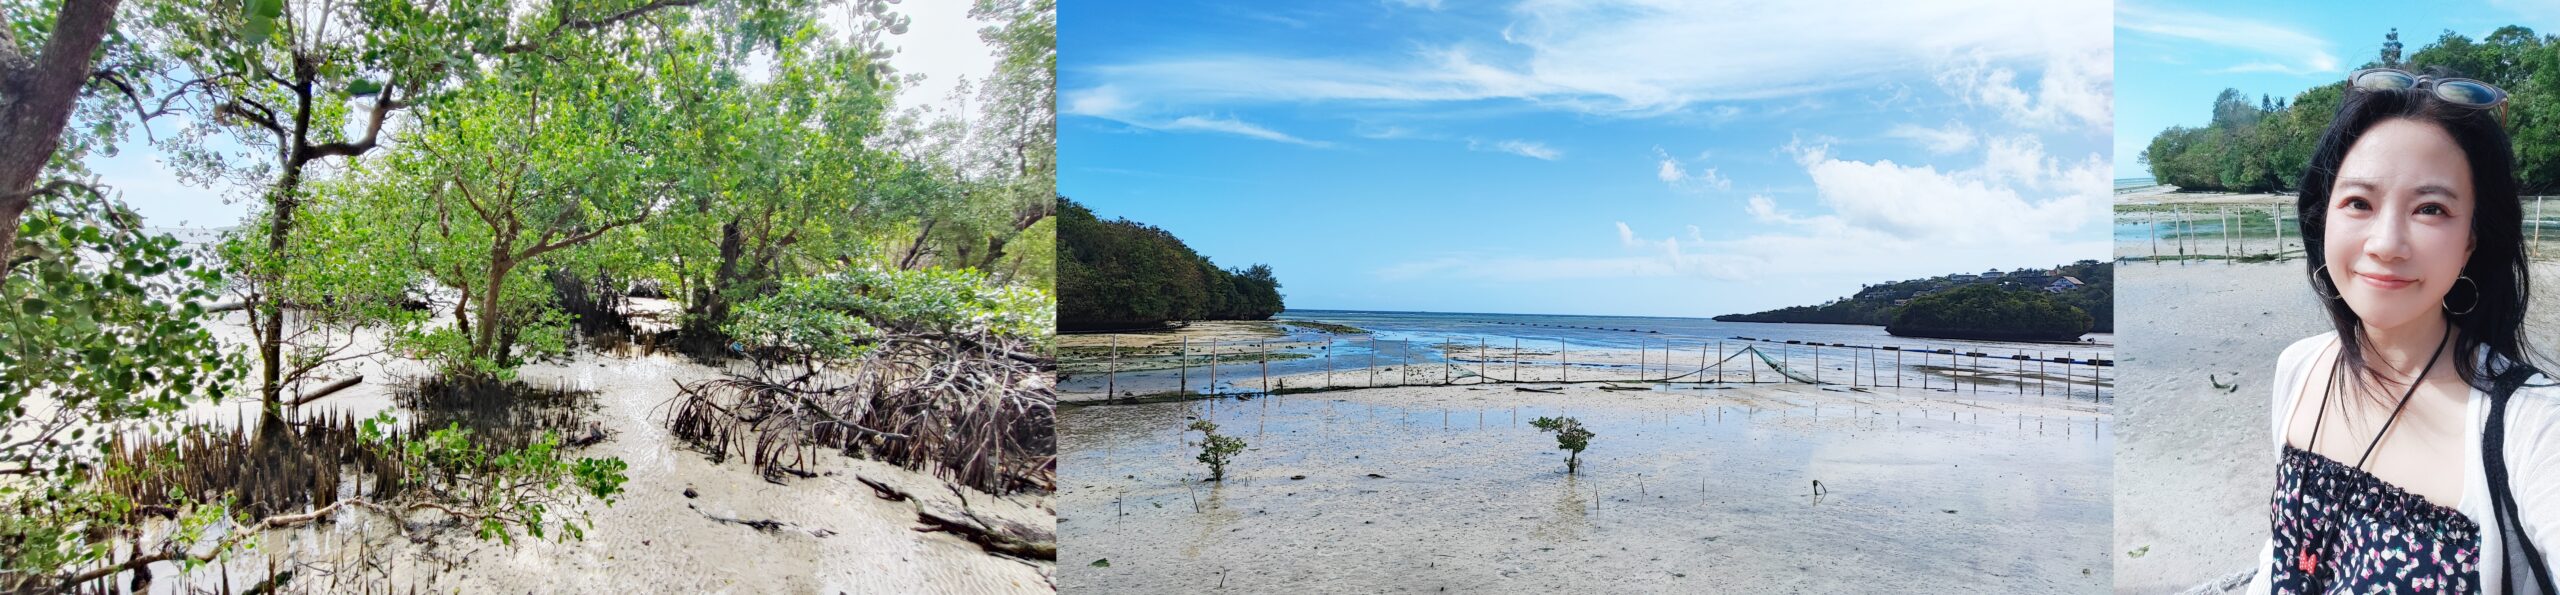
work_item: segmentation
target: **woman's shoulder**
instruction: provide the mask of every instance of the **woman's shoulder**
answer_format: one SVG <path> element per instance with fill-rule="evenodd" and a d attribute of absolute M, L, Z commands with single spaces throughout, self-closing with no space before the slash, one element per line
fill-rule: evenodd
<path fill-rule="evenodd" d="M 2336 332 L 2329 331 L 2301 339 L 2294 342 L 2281 352 L 2278 361 L 2278 371 L 2285 377 L 2291 377 L 2315 356 L 2323 351 L 2336 340 Z"/>

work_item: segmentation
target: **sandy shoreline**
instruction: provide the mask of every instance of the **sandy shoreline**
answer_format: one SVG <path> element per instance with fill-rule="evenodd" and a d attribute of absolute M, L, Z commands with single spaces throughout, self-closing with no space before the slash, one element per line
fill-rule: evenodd
<path fill-rule="evenodd" d="M 1859 591 L 1883 584 L 1920 592 L 2087 591 L 2109 584 L 2105 557 L 2112 406 L 2045 398 L 1967 400 L 1943 394 L 1787 386 L 1618 392 L 1577 384 L 1553 395 L 1508 386 L 1401 387 L 1261 398 L 1070 408 L 1061 411 L 1061 467 L 1074 469 L 1060 503 L 1061 589 L 1103 592 L 1185 592 L 1211 588 L 1337 591 L 1520 591 L 1693 592 L 1751 584 L 1755 590 Z M 1195 434 L 1178 431 L 1192 416 L 1213 419 L 1251 444 L 1222 484 L 1201 484 Z M 1599 433 L 1580 475 L 1566 475 L 1552 437 L 1524 427 L 1529 417 L 1575 415 Z M 1827 487 L 1819 501 L 1808 494 L 1815 479 Z"/>

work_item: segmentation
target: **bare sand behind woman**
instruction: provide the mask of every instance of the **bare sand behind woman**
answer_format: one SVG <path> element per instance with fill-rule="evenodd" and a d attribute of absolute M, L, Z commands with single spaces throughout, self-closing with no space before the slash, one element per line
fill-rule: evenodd
<path fill-rule="evenodd" d="M 2269 406 L 2276 355 L 2293 341 L 2331 329 L 2306 283 L 2303 262 L 2295 260 L 2263 263 L 2134 263 L 2121 267 L 2117 311 L 2123 317 L 2120 407 L 2122 431 L 2116 447 L 2114 570 L 2119 593 L 2175 592 L 2199 587 L 2214 593 L 2246 583 L 2269 531 L 2268 508 L 2276 470 Z M 2560 304 L 2546 291 L 2536 296 L 2528 336 L 2548 348 L 2552 318 Z M 2543 280 L 2560 279 L 2560 264 L 2536 263 L 2532 274 Z"/>

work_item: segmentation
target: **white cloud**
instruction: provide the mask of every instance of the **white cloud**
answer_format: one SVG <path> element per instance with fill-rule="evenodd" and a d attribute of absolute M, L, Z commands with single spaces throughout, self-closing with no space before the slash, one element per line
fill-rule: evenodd
<path fill-rule="evenodd" d="M 1702 191 L 1706 189 L 1727 190 L 1731 189 L 1732 181 L 1719 173 L 1718 169 L 1710 167 L 1693 172 L 1680 160 L 1672 156 L 1665 150 L 1658 146 L 1653 149 L 1657 163 L 1656 173 L 1657 179 L 1677 189 L 1685 190 Z M 1701 153 L 1696 160 L 1705 161 L 1712 153 Z"/>
<path fill-rule="evenodd" d="M 1704 102 L 1798 97 L 1824 91 L 1873 88 L 1960 55 L 1999 65 L 2056 54 L 2111 56 L 2107 1 L 1973 0 L 1922 3 L 1831 0 L 1779 3 L 1741 1 L 1665 2 L 1658 0 L 1523 0 L 1509 9 L 1508 25 L 1481 38 L 1421 41 L 1413 52 L 1376 57 L 1333 58 L 1247 53 L 1168 52 L 1157 58 L 1084 67 L 1088 88 L 1112 87 L 1151 103 L 1144 111 L 1196 111 L 1205 106 L 1331 102 L 1448 102 L 1511 98 L 1562 111 L 1640 116 L 1679 111 Z M 2071 115 L 2086 109 L 2060 89 L 2052 89 L 2046 102 Z M 2107 67 L 2075 63 L 2081 82 L 2106 80 Z"/>
<path fill-rule="evenodd" d="M 2230 48 L 2258 54 L 2264 58 L 2229 67 L 2230 71 L 2277 72 L 2296 74 L 2324 73 L 2342 75 L 2341 63 L 2326 40 L 2294 28 L 2259 21 L 2212 14 L 2155 8 L 2128 1 L 2117 4 L 2114 21 L 2117 28 L 2142 34 L 2174 39 L 2184 43 L 2197 43 Z"/>
<path fill-rule="evenodd" d="M 1216 132 L 1315 147 L 1328 147 L 1328 143 L 1301 138 L 1229 117 L 1209 116 L 1185 116 L 1156 127 L 1163 130 Z"/>
<path fill-rule="evenodd" d="M 1443 4 L 1442 0 L 1389 0 L 1389 3 L 1412 8 L 1420 8 L 1433 11 L 1437 11 L 1443 9 Z"/>
<path fill-rule="evenodd" d="M 1952 154 L 1967 150 L 1977 142 L 1977 136 L 1970 127 L 1960 122 L 1950 121 L 1945 128 L 1933 128 L 1906 123 L 1897 125 L 1887 131 L 1886 136 L 1915 142 L 1928 151 L 1937 154 Z"/>
<path fill-rule="evenodd" d="M 1510 139 L 1487 142 L 1470 139 L 1467 146 L 1471 150 L 1500 152 L 1549 161 L 1559 160 L 1563 155 L 1562 151 L 1539 142 L 1514 139 Z"/>
<path fill-rule="evenodd" d="M 1829 155 L 1825 147 L 1798 149 L 1798 159 L 1815 183 L 1817 199 L 1840 224 L 1903 240 L 1938 243 L 1974 244 L 2001 243 L 2024 247 L 2037 245 L 2110 218 L 2103 159 L 2094 154 L 2068 168 L 2056 167 L 2033 140 L 2007 139 L 1990 142 L 1982 168 L 1944 172 L 1931 165 L 1902 165 L 1889 160 L 1866 162 L 1843 160 Z"/>
<path fill-rule="evenodd" d="M 1065 91 L 1060 100 L 1062 113 L 1117 119 L 1124 117 L 1138 107 L 1118 86 L 1104 85 L 1091 88 Z"/>
<path fill-rule="evenodd" d="M 2007 119 L 2025 124 L 2059 128 L 2077 123 L 2099 131 L 2112 126 L 2113 53 L 2110 47 L 2047 54 L 2041 74 L 2032 92 L 2017 84 L 2018 72 L 1978 52 L 1970 52 L 1938 70 L 1938 83 L 1967 105 L 1991 108 Z"/>

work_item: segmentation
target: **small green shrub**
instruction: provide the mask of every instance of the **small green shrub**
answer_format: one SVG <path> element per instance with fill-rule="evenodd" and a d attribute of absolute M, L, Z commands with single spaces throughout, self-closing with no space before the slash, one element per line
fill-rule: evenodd
<path fill-rule="evenodd" d="M 1239 438 L 1217 434 L 1217 424 L 1204 420 L 1197 420 L 1190 425 L 1189 430 L 1202 432 L 1204 436 L 1201 453 L 1197 456 L 1197 460 L 1210 466 L 1210 481 L 1222 481 L 1225 469 L 1232 456 L 1245 450 L 1246 442 Z"/>
<path fill-rule="evenodd" d="M 1578 419 L 1570 417 L 1553 418 L 1540 417 L 1532 420 L 1531 425 L 1543 432 L 1552 432 L 1556 434 L 1559 449 L 1568 451 L 1568 473 L 1578 473 L 1578 454 L 1586 449 L 1590 441 L 1596 434 L 1584 428 Z"/>

